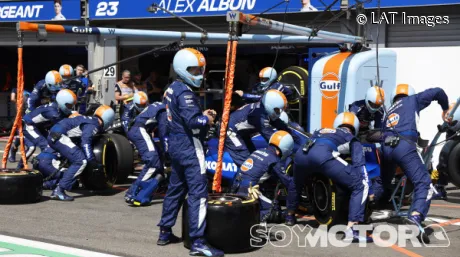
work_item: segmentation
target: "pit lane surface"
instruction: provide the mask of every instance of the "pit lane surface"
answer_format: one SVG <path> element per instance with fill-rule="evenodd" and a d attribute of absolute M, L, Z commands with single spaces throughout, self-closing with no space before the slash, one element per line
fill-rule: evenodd
<path fill-rule="evenodd" d="M 69 193 L 77 198 L 72 202 L 61 202 L 49 200 L 50 191 L 44 191 L 44 196 L 41 203 L 26 205 L 4 205 L 0 207 L 0 256 L 7 253 L 1 251 L 9 244 L 19 245 L 19 249 L 27 249 L 25 239 L 37 242 L 50 243 L 42 247 L 50 252 L 55 250 L 61 254 L 42 252 L 43 256 L 98 256 L 102 253 L 118 256 L 188 256 L 188 250 L 180 244 L 161 247 L 156 245 L 159 230 L 156 225 L 160 220 L 162 204 L 161 195 L 149 207 L 130 207 L 123 201 L 124 191 L 128 185 L 118 185 L 115 189 L 109 191 L 96 193 L 83 190 L 79 190 Z M 457 256 L 460 251 L 460 190 L 449 185 L 448 190 L 449 201 L 433 201 L 429 216 L 446 230 L 450 243 L 450 247 L 412 247 L 409 241 L 406 248 L 395 245 L 390 247 L 379 247 L 374 244 L 368 244 L 365 250 L 356 243 L 345 248 L 334 247 L 329 244 L 327 248 L 317 246 L 313 248 L 307 243 L 306 247 L 299 247 L 295 237 L 289 246 L 283 247 L 276 247 L 269 244 L 258 250 L 238 256 L 331 256 L 427 256 Z M 173 230 L 176 235 L 181 235 L 181 211 L 176 225 Z M 303 217 L 300 222 L 315 227 L 316 222 L 310 217 Z M 72 247 L 94 252 L 80 252 L 74 249 L 62 248 L 58 246 Z M 0 148 L 4 150 L 4 143 L 0 143 Z M 29 254 L 38 254 L 29 249 Z M 15 163 L 8 166 L 14 167 Z"/>

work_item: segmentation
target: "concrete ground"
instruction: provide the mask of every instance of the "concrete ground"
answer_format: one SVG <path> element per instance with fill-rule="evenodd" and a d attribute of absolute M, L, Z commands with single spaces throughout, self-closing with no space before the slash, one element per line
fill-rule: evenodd
<path fill-rule="evenodd" d="M 117 185 L 113 190 L 99 193 L 79 190 L 70 194 L 76 197 L 75 202 L 61 202 L 49 200 L 50 191 L 44 191 L 43 198 L 40 203 L 25 205 L 2 205 L 0 210 L 0 250 L 7 247 L 5 241 L 10 236 L 14 237 L 11 242 L 21 245 L 24 239 L 48 243 L 42 249 L 52 250 L 54 245 L 64 246 L 122 256 L 188 256 L 188 250 L 184 248 L 182 244 L 170 245 L 162 247 L 155 245 L 160 230 L 156 226 L 161 216 L 162 204 L 161 196 L 149 207 L 130 207 L 124 202 L 123 195 L 128 185 Z M 368 244 L 366 252 L 357 243 L 344 248 L 331 246 L 320 247 L 318 243 L 315 247 L 299 245 L 295 236 L 287 247 L 276 247 L 269 244 L 258 250 L 237 256 L 258 256 L 262 257 L 277 256 L 299 256 L 303 255 L 318 256 L 390 256 L 458 256 L 460 249 L 460 190 L 449 186 L 448 195 L 450 200 L 444 201 L 437 200 L 432 202 L 428 224 L 437 224 L 434 234 L 435 238 L 430 246 L 446 244 L 446 239 L 450 240 L 448 247 L 414 247 L 408 240 L 406 248 L 399 244 L 381 247 L 376 244 Z M 311 217 L 303 216 L 300 223 L 316 227 L 316 221 Z M 173 229 L 176 235 L 181 235 L 181 218 L 180 214 L 176 225 Z M 94 253 L 85 253 L 77 256 L 99 256 Z M 56 255 L 42 253 L 42 256 L 70 256 L 64 254 Z M 288 244 L 289 238 L 285 241 L 273 244 Z M 442 236 L 442 229 L 446 230 L 447 236 Z M 4 149 L 4 143 L 0 143 L 0 149 Z M 396 220 L 392 226 L 396 226 Z M 385 239 L 385 233 L 381 237 Z"/>

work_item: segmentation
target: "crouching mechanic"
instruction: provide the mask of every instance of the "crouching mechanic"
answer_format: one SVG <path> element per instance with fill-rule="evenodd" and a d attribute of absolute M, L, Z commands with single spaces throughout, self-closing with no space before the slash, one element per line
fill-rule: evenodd
<path fill-rule="evenodd" d="M 359 122 L 357 117 L 353 113 L 345 112 L 338 115 L 334 121 L 334 129 L 325 128 L 315 131 L 311 139 L 304 147 L 299 149 L 295 156 L 294 165 L 294 180 L 296 183 L 297 192 L 301 192 L 306 176 L 313 171 L 317 171 L 323 174 L 337 183 L 346 187 L 351 191 L 351 195 L 349 205 L 348 224 L 344 240 L 350 242 L 372 242 L 372 238 L 359 236 L 359 231 L 352 229 L 353 225 L 357 224 L 364 221 L 365 207 L 369 189 L 369 181 L 365 167 L 365 162 L 363 149 L 361 144 L 356 137 L 359 129 Z M 340 154 L 350 154 L 352 160 L 351 165 L 340 157 Z"/>
<path fill-rule="evenodd" d="M 293 100 L 294 94 L 290 88 L 283 85 L 276 80 L 277 76 L 277 72 L 274 68 L 270 67 L 264 67 L 259 73 L 260 83 L 253 89 L 251 94 L 249 93 L 245 93 L 240 90 L 234 92 L 248 102 L 252 103 L 260 100 L 265 92 L 271 89 L 274 89 L 282 92 L 286 97 L 289 101 Z"/>
<path fill-rule="evenodd" d="M 56 96 L 56 102 L 40 106 L 24 116 L 23 121 L 24 123 L 23 132 L 25 139 L 25 143 L 28 149 L 26 155 L 26 160 L 28 160 L 35 150 L 37 146 L 43 151 L 45 150 L 48 145 L 47 138 L 48 132 L 47 130 L 53 125 L 70 115 L 74 106 L 76 103 L 76 95 L 71 91 L 67 89 L 62 89 Z M 18 162 L 18 168 L 22 168 L 23 164 L 22 159 Z"/>
<path fill-rule="evenodd" d="M 287 206 L 288 212 L 286 216 L 286 224 L 292 226 L 296 224 L 295 212 L 296 208 L 296 199 L 297 195 L 294 180 L 284 172 L 284 160 L 289 156 L 290 156 L 294 147 L 294 142 L 292 137 L 288 132 L 280 130 L 274 133 L 270 139 L 268 148 L 257 150 L 251 154 L 239 169 L 233 184 L 232 192 L 236 192 L 241 195 L 248 195 L 248 189 L 252 186 L 257 189 L 259 181 L 265 173 L 268 173 L 275 176 L 288 190 L 288 195 Z M 255 197 L 259 198 L 260 206 L 260 214 L 261 220 L 265 220 L 265 217 L 269 214 L 272 204 L 271 200 L 263 196 L 262 194 L 258 195 L 256 193 Z"/>
<path fill-rule="evenodd" d="M 171 229 L 175 224 L 179 210 L 188 192 L 188 197 L 187 201 L 189 213 L 189 217 L 182 217 L 189 219 L 189 234 L 192 243 L 189 254 L 193 256 L 224 256 L 223 252 L 208 245 L 204 238 L 204 232 L 206 228 L 206 217 L 208 193 L 207 188 L 207 180 L 203 142 L 208 126 L 213 124 L 216 113 L 212 110 L 201 111 L 199 100 L 190 87 L 199 88 L 202 82 L 206 63 L 203 53 L 191 48 L 186 48 L 177 52 L 173 60 L 173 68 L 179 78 L 170 85 L 165 94 L 168 125 L 169 145 L 168 152 L 171 158 L 172 170 L 167 192 L 163 204 L 162 216 L 159 223 L 160 233 L 157 245 L 166 245 L 170 243 L 176 243 L 181 240 L 173 234 Z"/>
<path fill-rule="evenodd" d="M 129 128 L 131 123 L 136 117 L 140 112 L 142 112 L 148 103 L 148 97 L 146 93 L 141 91 L 139 91 L 134 94 L 132 101 L 133 99 L 133 101 L 127 104 L 123 110 L 123 113 L 121 117 L 122 125 L 124 130 L 126 134 L 128 134 Z"/>
<path fill-rule="evenodd" d="M 382 123 L 384 114 L 383 106 L 385 99 L 384 100 L 385 94 L 383 88 L 377 86 L 373 86 L 368 89 L 366 93 L 365 99 L 353 102 L 349 107 L 349 111 L 353 113 L 358 117 L 360 125 L 359 134 L 364 134 L 370 129 L 378 129 L 382 127 Z"/>
<path fill-rule="evenodd" d="M 430 105 L 432 101 L 438 101 L 443 110 L 442 117 L 444 121 L 448 121 L 446 115 L 448 111 L 449 107 L 448 97 L 441 88 L 435 88 L 429 89 L 417 94 L 412 87 L 406 84 L 400 84 L 394 88 L 391 99 L 392 105 L 388 110 L 384 122 L 385 122 L 382 149 L 383 153 L 383 157 L 385 161 L 381 175 L 383 189 L 376 192 L 376 199 L 381 198 L 384 192 L 386 198 L 389 198 L 390 190 L 384 191 L 390 184 L 395 174 L 396 165 L 400 166 L 408 178 L 414 185 L 414 192 L 412 204 L 409 213 L 408 221 L 413 224 L 418 225 L 422 232 L 421 222 L 426 218 L 430 205 L 434 187 L 431 183 L 430 176 L 417 149 L 418 129 L 419 112 Z"/>
<path fill-rule="evenodd" d="M 150 204 L 154 192 L 157 188 L 159 184 L 164 178 L 164 168 L 159 149 L 155 145 L 152 138 L 152 132 L 157 129 L 160 140 L 165 148 L 165 143 L 167 120 L 166 109 L 166 105 L 160 102 L 156 102 L 150 105 L 135 118 L 134 122 L 127 135 L 128 139 L 135 145 L 145 165 L 144 166 L 138 177 L 125 194 L 125 200 L 127 203 L 131 203 L 137 206 Z M 136 95 L 145 92 L 137 92 L 134 98 L 134 102 L 136 102 Z"/>
<path fill-rule="evenodd" d="M 260 102 L 245 105 L 237 110 L 230 114 L 226 140 L 225 138 L 224 151 L 228 152 L 237 166 L 240 167 L 243 163 L 255 149 L 252 144 L 251 137 L 254 133 L 260 133 L 263 138 L 268 142 L 274 132 L 275 129 L 291 132 L 284 122 L 282 122 L 279 118 L 283 110 L 285 110 L 287 106 L 287 100 L 283 93 L 277 90 L 269 90 L 264 95 Z"/>
<path fill-rule="evenodd" d="M 64 167 L 65 160 L 55 150 L 48 146 L 47 148 L 34 158 L 33 165 L 34 169 L 39 171 L 43 175 L 44 179 L 43 185 L 43 189 L 50 190 L 54 190 L 56 187 L 59 181 L 62 177 L 67 168 Z M 70 118 L 75 117 L 80 115 L 74 112 L 68 117 Z"/>
<path fill-rule="evenodd" d="M 79 116 L 62 120 L 51 128 L 48 138 L 48 145 L 70 162 L 70 166 L 63 176 L 58 185 L 51 195 L 51 199 L 66 201 L 73 201 L 74 198 L 66 194 L 65 190 L 70 190 L 75 182 L 77 176 L 83 172 L 87 164 L 91 167 L 99 167 L 102 165 L 97 163 L 95 159 L 92 147 L 92 141 L 94 136 L 102 132 L 113 124 L 114 116 L 114 111 L 108 105 L 103 105 L 97 108 L 93 117 L 83 116 Z M 81 148 L 77 146 L 74 142 L 81 139 Z"/>
<path fill-rule="evenodd" d="M 43 104 L 46 104 L 50 102 L 54 101 L 57 92 L 61 89 L 62 79 L 61 75 L 58 71 L 52 70 L 47 73 L 44 80 L 40 80 L 34 87 L 32 92 L 27 100 L 27 108 L 26 113 L 27 113 L 33 110 L 37 107 Z"/>

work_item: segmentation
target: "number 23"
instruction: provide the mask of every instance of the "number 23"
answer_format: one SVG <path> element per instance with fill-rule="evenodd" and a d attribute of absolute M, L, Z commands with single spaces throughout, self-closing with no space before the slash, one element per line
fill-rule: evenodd
<path fill-rule="evenodd" d="M 118 1 L 116 2 L 101 2 L 97 5 L 96 16 L 113 16 L 117 15 L 119 2 Z M 110 6 L 109 10 L 107 10 L 109 6 Z"/>

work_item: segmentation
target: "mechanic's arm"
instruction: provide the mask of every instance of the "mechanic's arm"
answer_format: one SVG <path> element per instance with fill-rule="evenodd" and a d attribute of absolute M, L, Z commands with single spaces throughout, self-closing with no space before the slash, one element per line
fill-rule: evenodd
<path fill-rule="evenodd" d="M 243 95 L 241 97 L 246 100 L 258 101 L 260 100 L 262 96 L 260 95 L 245 93 L 243 93 Z"/>
<path fill-rule="evenodd" d="M 365 165 L 365 156 L 363 150 L 362 144 L 358 140 L 357 138 L 353 137 L 349 143 L 351 157 L 352 159 L 352 165 L 355 167 L 359 167 Z"/>
<path fill-rule="evenodd" d="M 356 103 L 358 102 L 353 102 L 353 103 L 349 105 L 349 112 L 351 112 L 355 114 L 356 115 L 357 115 L 360 109 L 360 108 Z"/>
<path fill-rule="evenodd" d="M 179 101 L 180 115 L 190 129 L 198 129 L 206 127 L 210 119 L 205 115 L 203 113 L 200 108 L 200 104 L 195 101 L 195 97 L 191 91 L 185 91 L 178 97 Z"/>
<path fill-rule="evenodd" d="M 31 93 L 27 100 L 27 104 L 28 108 L 29 111 L 33 111 L 36 107 L 36 103 L 40 100 L 41 95 L 39 89 L 35 88 L 34 89 Z"/>
<path fill-rule="evenodd" d="M 442 88 L 437 87 L 435 88 L 431 88 L 424 91 L 420 93 L 416 94 L 418 105 L 418 111 L 422 110 L 430 105 L 432 101 L 437 101 L 440 106 L 442 107 L 443 111 L 447 111 L 449 108 L 449 102 L 448 97 L 445 92 Z"/>
<path fill-rule="evenodd" d="M 92 143 L 93 141 L 93 137 L 97 134 L 99 130 L 98 127 L 97 127 L 93 125 L 87 124 L 83 127 L 82 131 L 81 142 L 81 147 L 83 150 L 85 155 L 88 162 L 96 160 L 95 159 Z"/>
<path fill-rule="evenodd" d="M 168 148 L 168 140 L 167 119 L 167 115 L 166 111 L 162 111 L 158 113 L 156 119 L 158 123 L 157 127 L 158 135 L 165 151 L 167 152 Z"/>

